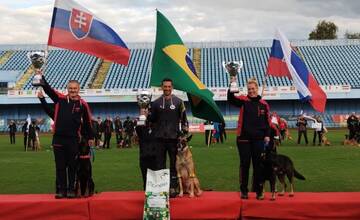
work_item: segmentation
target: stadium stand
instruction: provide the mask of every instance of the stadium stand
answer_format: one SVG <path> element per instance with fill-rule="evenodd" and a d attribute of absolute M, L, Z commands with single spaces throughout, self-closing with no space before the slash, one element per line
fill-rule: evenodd
<path fill-rule="evenodd" d="M 152 54 L 152 49 L 132 49 L 130 59 L 129 65 L 127 67 L 117 64 L 112 64 L 102 87 L 106 89 L 113 88 L 147 88 L 149 84 L 150 72 L 151 71 L 150 66 Z"/>
<path fill-rule="evenodd" d="M 45 74 L 50 84 L 57 89 L 64 89 L 69 78 L 79 80 L 82 89 L 92 88 L 109 90 L 114 89 L 136 89 L 149 87 L 153 43 L 136 43 L 128 45 L 131 49 L 131 58 L 128 67 L 117 64 L 111 63 L 109 68 L 104 68 L 105 72 L 101 74 L 100 84 L 95 86 L 103 61 L 95 57 L 71 51 L 52 48 L 49 53 L 48 64 Z M 238 77 L 240 87 L 244 86 L 248 78 L 256 77 L 261 85 L 264 78 L 272 41 L 236 41 L 232 42 L 214 42 L 188 43 L 190 57 L 193 57 L 195 50 L 194 62 L 199 73 L 200 79 L 210 88 L 228 87 L 228 76 L 222 66 L 222 61 L 242 60 L 245 64 Z M 341 40 L 310 41 L 306 40 L 298 41 L 292 41 L 293 45 L 297 47 L 309 68 L 319 83 L 325 86 L 350 85 L 352 90 L 360 89 L 360 65 L 359 61 L 360 55 L 360 40 Z M 23 74 L 29 69 L 30 64 L 26 56 L 27 52 L 43 49 L 45 45 L 16 45 L 10 46 L 0 45 L 0 58 L 4 58 L 0 66 L 0 70 L 7 71 L 15 70 Z M 326 113 L 322 115 L 326 125 L 331 128 L 339 125 L 332 120 L 332 114 L 346 114 L 353 111 L 357 111 L 359 107 L 356 102 L 346 101 L 349 97 L 344 95 L 338 97 L 339 100 L 328 100 Z M 134 109 L 137 108 L 136 103 L 116 103 L 116 111 L 113 107 L 115 103 L 111 103 L 111 109 L 105 99 L 92 105 L 94 114 L 104 117 L 108 115 L 136 116 Z M 282 117 L 289 118 L 296 116 L 303 110 L 310 114 L 314 114 L 312 109 L 296 100 L 269 100 L 271 108 L 279 113 Z M 34 104 L 24 110 L 20 103 L 14 107 L 1 107 L 2 111 L 1 119 L 8 119 L 25 118 L 30 113 L 34 117 L 43 117 L 44 115 L 38 106 Z M 225 117 L 228 127 L 235 127 L 238 112 L 222 100 L 217 102 Z M 291 82 L 286 78 L 279 78 L 269 77 L 265 83 L 269 86 L 290 86 Z M 32 77 L 26 79 L 22 89 L 27 90 L 35 89 L 31 86 Z M 196 123 L 201 121 L 190 116 L 192 121 Z M 295 123 L 289 122 L 290 127 Z"/>
<path fill-rule="evenodd" d="M 261 42 L 218 42 L 197 44 L 191 43 L 189 53 L 192 57 L 193 48 L 200 48 L 201 64 L 201 80 L 209 87 L 227 87 L 228 83 L 228 76 L 222 66 L 222 61 L 243 60 L 244 66 L 239 75 L 239 85 L 244 86 L 247 78 L 256 77 L 261 84 L 265 76 L 267 61 L 270 51 L 271 42 L 265 41 Z M 315 77 L 321 85 L 338 85 L 349 84 L 353 88 L 360 88 L 360 64 L 358 61 L 360 57 L 360 40 L 336 40 L 334 41 L 322 41 L 318 42 L 308 41 L 299 41 L 297 47 L 309 68 L 313 73 Z M 151 68 L 152 51 L 151 44 L 144 44 L 143 48 L 139 47 L 131 49 L 131 57 L 129 65 L 127 67 L 117 64 L 111 64 L 110 68 L 103 83 L 102 88 L 106 89 L 115 88 L 144 88 L 148 87 Z M 71 78 L 80 80 L 82 88 L 86 88 L 98 66 L 99 60 L 91 56 L 75 52 L 64 50 L 51 50 L 49 54 L 49 64 L 46 75 L 55 82 L 60 71 L 64 79 L 55 83 L 55 87 L 60 89 L 64 87 L 64 82 Z M 0 70 L 26 70 L 29 66 L 26 55 L 27 51 L 16 51 L 6 63 L 0 66 Z M 269 77 L 267 83 L 270 86 L 287 86 L 291 85 L 291 81 L 284 77 Z M 31 89 L 30 79 L 23 88 L 25 89 Z M 7 51 L 1 50 L 0 56 Z"/>
<path fill-rule="evenodd" d="M 0 70 L 18 70 L 25 71 L 30 65 L 30 64 L 26 56 L 27 52 L 28 51 L 15 51 L 9 59 L 4 64 L 0 66 Z"/>
<path fill-rule="evenodd" d="M 70 79 L 79 81 L 81 88 L 85 88 L 88 81 L 96 66 L 98 58 L 88 55 L 77 52 L 70 51 L 64 50 L 50 50 L 45 75 L 47 80 L 54 88 L 61 89 L 65 89 L 67 83 Z M 35 88 L 31 84 L 32 80 L 32 76 L 24 86 L 23 89 L 27 90 Z M 24 62 L 24 60 L 20 60 L 19 63 Z"/>

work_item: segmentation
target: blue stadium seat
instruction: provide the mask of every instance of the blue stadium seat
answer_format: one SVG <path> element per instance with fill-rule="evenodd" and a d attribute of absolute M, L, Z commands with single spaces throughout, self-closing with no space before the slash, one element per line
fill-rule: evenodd
<path fill-rule="evenodd" d="M 360 61 L 360 43 L 333 45 L 323 44 L 325 45 L 299 46 L 298 48 L 304 58 L 305 62 L 318 82 L 323 85 L 329 85 L 348 84 L 355 88 L 360 88 Z M 222 67 L 222 61 L 243 60 L 244 66 L 239 75 L 238 80 L 240 86 L 245 86 L 247 80 L 251 77 L 256 77 L 261 85 L 265 75 L 270 50 L 270 46 L 250 46 L 224 47 L 201 47 L 201 80 L 209 87 L 227 87 L 229 82 L 228 75 Z M 50 84 L 59 89 L 65 88 L 67 80 L 74 79 L 79 81 L 82 88 L 86 88 L 95 72 L 100 60 L 95 57 L 76 52 L 65 50 L 51 50 L 49 54 L 49 63 L 45 74 Z M 145 88 L 149 86 L 149 81 L 151 68 L 152 48 L 139 48 L 137 49 L 131 49 L 131 58 L 128 66 L 116 64 L 112 64 L 107 74 L 102 88 L 106 89 L 117 88 Z M 14 70 L 25 71 L 30 65 L 26 56 L 27 50 L 17 50 L 10 58 L 7 62 L 0 66 L 0 70 Z M 272 86 L 289 86 L 292 84 L 289 79 L 282 77 L 269 77 L 265 84 Z M 31 85 L 31 78 L 24 86 L 23 89 L 34 89 Z M 7 50 L 0 50 L 1 57 Z M 189 54 L 191 57 L 193 52 L 191 48 Z"/>
<path fill-rule="evenodd" d="M 151 71 L 150 66 L 152 54 L 152 49 L 131 49 L 130 54 L 131 54 L 130 59 L 128 66 L 124 66 L 119 64 L 111 64 L 110 68 L 104 82 L 103 87 L 104 89 L 117 88 L 147 88 L 149 84 L 150 72 Z"/>
<path fill-rule="evenodd" d="M 71 80 L 78 80 L 81 88 L 85 88 L 89 79 L 92 74 L 98 63 L 98 58 L 85 54 L 77 52 L 65 50 L 50 50 L 46 69 L 44 74 L 46 78 L 50 85 L 57 89 L 65 89 L 68 81 Z M 31 84 L 32 80 L 32 76 L 24 85 L 23 89 L 35 89 Z"/>

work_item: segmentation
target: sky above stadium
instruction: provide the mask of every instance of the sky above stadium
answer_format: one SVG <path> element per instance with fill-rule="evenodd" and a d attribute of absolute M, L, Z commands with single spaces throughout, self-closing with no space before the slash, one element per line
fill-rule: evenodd
<path fill-rule="evenodd" d="M 155 12 L 156 7 L 172 22 L 185 42 L 214 41 L 255 40 L 272 39 L 276 28 L 280 28 L 290 39 L 307 39 L 309 34 L 320 20 L 324 19 L 335 22 L 339 28 L 338 38 L 343 38 L 345 31 L 360 32 L 360 0 L 245 0 L 140 0 L 78 0 L 76 1 L 93 12 L 100 18 L 115 29 L 125 42 L 154 42 L 156 25 Z M 49 0 L 0 0 L 0 21 L 2 21 L 0 39 L 0 44 L 40 43 L 45 44 L 47 40 L 54 2 Z"/>

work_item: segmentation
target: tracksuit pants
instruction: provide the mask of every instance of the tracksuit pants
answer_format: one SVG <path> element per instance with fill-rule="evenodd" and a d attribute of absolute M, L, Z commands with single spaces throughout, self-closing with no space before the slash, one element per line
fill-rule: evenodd
<path fill-rule="evenodd" d="M 104 133 L 104 141 L 103 148 L 105 148 L 105 147 L 109 149 L 111 137 L 112 135 L 112 133 Z"/>
<path fill-rule="evenodd" d="M 301 140 L 301 136 L 304 135 L 305 143 L 308 144 L 307 131 L 306 130 L 304 131 L 298 131 L 298 142 L 296 143 L 300 144 Z"/>
<path fill-rule="evenodd" d="M 172 188 L 176 189 L 178 185 L 178 181 L 176 168 L 176 164 L 177 146 L 178 140 L 176 139 L 158 139 L 158 145 L 160 149 L 158 152 L 159 164 L 160 169 L 165 169 L 166 167 L 166 154 L 168 154 L 170 161 L 170 188 Z"/>
<path fill-rule="evenodd" d="M 249 191 L 248 188 L 249 176 L 250 162 L 252 162 L 253 168 L 254 185 L 254 189 L 256 193 L 261 193 L 260 181 L 259 170 L 259 165 L 261 157 L 261 154 L 264 150 L 264 140 L 244 140 L 237 137 L 237 146 L 240 159 L 239 175 L 240 189 L 241 193 L 246 193 Z"/>
<path fill-rule="evenodd" d="M 10 140 L 11 144 L 15 144 L 15 133 L 10 133 Z"/>
<path fill-rule="evenodd" d="M 28 133 L 26 133 L 28 132 L 24 133 L 24 150 L 26 151 L 27 146 L 28 142 Z"/>
<path fill-rule="evenodd" d="M 74 137 L 55 137 L 54 135 L 53 142 L 53 146 L 55 159 L 56 169 L 56 190 L 61 193 L 65 193 L 68 191 L 73 191 L 75 188 L 76 169 L 77 165 L 77 160 L 79 148 L 79 142 L 78 138 Z"/>

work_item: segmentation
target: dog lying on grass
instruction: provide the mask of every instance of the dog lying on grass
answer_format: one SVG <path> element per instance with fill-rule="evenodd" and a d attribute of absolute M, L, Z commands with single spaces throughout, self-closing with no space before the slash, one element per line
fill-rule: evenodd
<path fill-rule="evenodd" d="M 200 196 L 202 192 L 198 178 L 196 177 L 195 170 L 194 162 L 192 156 L 188 143 L 192 139 L 192 135 L 187 137 L 183 136 L 179 138 L 178 149 L 176 160 L 176 167 L 179 183 L 179 192 L 178 196 L 182 198 L 184 194 L 189 194 L 189 197 Z"/>
<path fill-rule="evenodd" d="M 343 145 L 355 146 L 359 146 L 357 141 L 356 138 L 350 139 L 349 140 L 349 135 L 345 135 L 345 139 L 343 143 Z"/>

